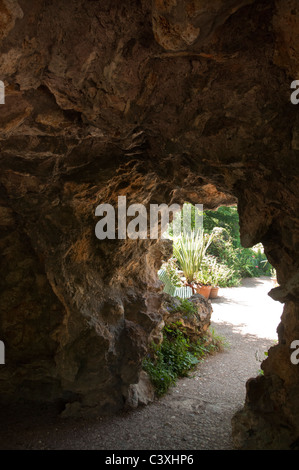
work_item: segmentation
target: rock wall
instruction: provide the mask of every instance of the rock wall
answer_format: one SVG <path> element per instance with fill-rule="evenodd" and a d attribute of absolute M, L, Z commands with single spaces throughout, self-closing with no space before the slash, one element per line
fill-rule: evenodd
<path fill-rule="evenodd" d="M 1 259 L 0 338 L 6 345 L 6 364 L 0 368 L 0 402 L 31 399 L 63 402 L 70 413 L 74 409 L 101 413 L 118 411 L 133 396 L 132 385 L 139 382 L 141 364 L 149 339 L 161 322 L 161 289 L 156 273 L 166 249 L 163 243 L 153 240 L 98 240 L 95 236 L 95 207 L 102 202 L 117 205 L 117 196 L 126 195 L 129 203 L 201 203 L 207 208 L 238 202 L 244 247 L 262 241 L 270 261 L 277 269 L 280 286 L 272 295 L 286 304 L 279 330 L 279 344 L 273 348 L 263 366 L 266 375 L 248 383 L 247 400 L 234 425 L 237 446 L 244 448 L 257 445 L 289 447 L 298 439 L 296 393 L 299 381 L 298 368 L 289 362 L 290 344 L 298 335 L 298 175 L 299 129 L 298 108 L 290 103 L 290 82 L 299 78 L 298 23 L 299 12 L 296 0 L 259 1 L 247 0 L 218 0 L 213 3 L 187 0 L 147 1 L 97 1 L 70 0 L 53 2 L 16 0 L 0 0 L 0 78 L 5 84 L 5 105 L 0 105 L 0 168 Z"/>

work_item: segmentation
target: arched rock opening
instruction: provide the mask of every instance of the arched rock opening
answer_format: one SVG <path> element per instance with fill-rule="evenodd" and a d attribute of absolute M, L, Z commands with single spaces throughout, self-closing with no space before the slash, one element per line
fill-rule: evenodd
<path fill-rule="evenodd" d="M 277 269 L 280 286 L 271 295 L 286 304 L 279 329 L 279 343 L 270 352 L 263 366 L 264 376 L 248 382 L 245 408 L 235 417 L 233 429 L 236 445 L 240 447 L 290 448 L 296 446 L 299 435 L 297 395 L 299 384 L 298 368 L 290 362 L 290 342 L 299 338 L 298 305 L 298 179 L 299 125 L 297 108 L 290 103 L 290 83 L 295 79 L 299 64 L 298 37 L 299 12 L 295 0 L 284 1 L 220 0 L 213 9 L 202 2 L 182 0 L 175 2 L 104 2 L 69 0 L 60 4 L 2 0 L 0 77 L 5 83 L 5 104 L 0 107 L 1 134 L 0 177 L 1 251 L 0 339 L 5 342 L 7 363 L 0 370 L 0 395 L 2 403 L 20 400 L 79 402 L 83 409 L 101 413 L 120 410 L 129 399 L 132 385 L 138 382 L 141 362 L 149 339 L 159 325 L 160 297 L 156 274 L 164 249 L 162 242 L 125 240 L 97 240 L 94 234 L 96 205 L 102 202 L 116 204 L 118 195 L 126 195 L 129 203 L 202 203 L 209 208 L 238 201 L 242 244 L 249 246 L 261 241 L 272 265 Z"/>

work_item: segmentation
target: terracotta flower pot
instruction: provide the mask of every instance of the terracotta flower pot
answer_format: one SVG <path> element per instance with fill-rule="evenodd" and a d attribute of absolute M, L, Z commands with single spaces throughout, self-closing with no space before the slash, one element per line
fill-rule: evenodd
<path fill-rule="evenodd" d="M 201 285 L 203 286 L 199 286 L 196 288 L 196 292 L 202 295 L 206 298 L 209 299 L 211 288 L 211 286 L 205 285 Z"/>
<path fill-rule="evenodd" d="M 211 289 L 209 298 L 216 298 L 218 297 L 219 287 L 215 286 L 217 287 L 212 287 Z"/>

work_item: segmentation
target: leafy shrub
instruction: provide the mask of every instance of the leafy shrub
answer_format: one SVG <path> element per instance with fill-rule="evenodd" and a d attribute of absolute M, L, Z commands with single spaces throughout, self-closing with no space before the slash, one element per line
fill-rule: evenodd
<path fill-rule="evenodd" d="M 185 332 L 181 322 L 178 322 L 165 325 L 163 332 L 163 342 L 159 345 L 153 344 L 148 355 L 143 362 L 143 368 L 148 374 L 155 388 L 157 397 L 164 395 L 170 386 L 175 384 L 178 377 L 187 376 L 189 371 L 193 369 L 205 355 L 219 348 L 219 343 L 215 341 L 207 341 L 206 337 L 196 342 L 191 342 Z"/>
<path fill-rule="evenodd" d="M 155 360 L 148 357 L 143 361 L 143 368 L 148 374 L 154 387 L 157 396 L 161 396 L 165 394 L 171 385 L 175 384 L 176 380 L 176 376 L 166 364 L 165 365 L 163 354 L 160 350 L 156 350 Z"/>
<path fill-rule="evenodd" d="M 171 305 L 167 307 L 167 310 L 172 313 L 181 312 L 182 316 L 191 316 L 197 313 L 197 309 L 196 307 L 190 299 L 185 299 L 177 298 L 175 302 Z"/>
<path fill-rule="evenodd" d="M 257 277 L 262 275 L 266 275 L 270 276 L 271 272 L 271 266 L 266 257 L 263 251 L 263 246 L 259 244 L 252 248 L 245 248 L 241 246 L 239 231 L 238 214 L 236 208 L 226 207 L 222 207 L 215 211 L 204 211 L 204 225 L 206 230 L 213 228 L 213 223 L 219 223 L 221 226 L 218 231 L 218 236 L 213 238 L 209 251 L 213 255 L 217 258 L 218 262 L 228 267 L 232 271 L 231 276 L 227 278 L 226 282 L 222 283 L 221 287 L 234 286 L 239 285 L 243 277 Z"/>
<path fill-rule="evenodd" d="M 182 376 L 186 376 L 188 371 L 195 365 L 198 363 L 198 359 L 193 355 L 189 351 L 190 346 L 189 339 L 185 336 L 181 330 L 173 325 L 166 325 L 164 328 L 164 337 L 161 349 L 162 355 L 163 353 L 163 358 L 169 369 L 174 373 L 176 377 Z"/>
<path fill-rule="evenodd" d="M 188 351 L 190 346 L 188 340 L 179 329 L 175 328 L 174 330 L 170 325 L 164 327 L 163 336 L 163 343 L 158 347 L 153 345 L 153 354 L 146 358 L 143 363 L 144 370 L 148 373 L 155 388 L 157 396 L 162 396 L 168 389 L 170 385 L 174 384 L 179 376 L 185 376 L 188 370 L 195 366 L 198 362 L 198 359 Z"/>
<path fill-rule="evenodd" d="M 219 262 L 215 256 L 210 255 L 206 255 L 201 265 L 199 272 L 195 276 L 196 281 L 206 285 L 209 285 L 221 287 L 225 287 L 229 284 L 231 279 L 233 279 L 235 275 L 235 271 L 231 268 L 229 268 L 225 265 Z"/>
<path fill-rule="evenodd" d="M 204 230 L 208 232 L 212 231 L 214 227 L 218 227 L 222 229 L 223 232 L 227 234 L 227 237 L 232 240 L 233 246 L 237 247 L 241 247 L 240 236 L 239 217 L 237 207 L 232 207 L 221 206 L 217 210 L 213 211 L 209 210 L 204 211 L 203 224 Z"/>

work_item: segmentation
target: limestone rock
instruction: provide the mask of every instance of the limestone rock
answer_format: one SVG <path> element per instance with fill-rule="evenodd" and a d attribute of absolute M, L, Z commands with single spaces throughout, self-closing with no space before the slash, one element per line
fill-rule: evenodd
<path fill-rule="evenodd" d="M 155 391 L 151 381 L 149 377 L 143 369 L 140 373 L 139 380 L 137 384 L 133 384 L 129 387 L 126 405 L 130 408 L 136 408 L 141 405 L 146 405 L 154 401 L 155 395 Z"/>
<path fill-rule="evenodd" d="M 163 319 L 166 324 L 180 322 L 190 340 L 195 342 L 202 337 L 207 334 L 211 319 L 212 309 L 211 301 L 199 294 L 195 294 L 187 300 L 195 307 L 195 313 L 190 313 L 182 308 L 180 299 L 171 297 L 167 294 L 163 294 L 163 301 L 162 305 L 163 313 Z"/>

